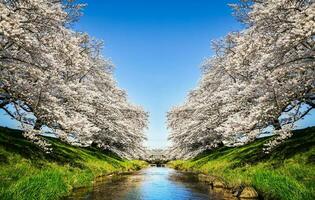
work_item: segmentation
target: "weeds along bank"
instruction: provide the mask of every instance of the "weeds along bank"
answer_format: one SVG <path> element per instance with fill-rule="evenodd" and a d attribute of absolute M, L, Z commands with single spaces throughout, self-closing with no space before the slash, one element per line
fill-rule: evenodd
<path fill-rule="evenodd" d="M 49 154 L 45 153 L 37 146 L 23 138 L 21 131 L 14 130 L 0 127 L 0 200 L 25 199 L 26 200 L 37 199 L 50 199 L 54 200 L 66 195 L 75 187 L 87 186 L 91 186 L 95 177 L 115 173 L 140 169 L 146 166 L 146 162 L 134 160 L 132 161 L 122 159 L 110 152 L 104 152 L 92 147 L 88 148 L 82 148 L 71 146 L 61 142 L 56 139 L 48 138 L 49 142 L 52 144 L 53 152 Z"/>
<path fill-rule="evenodd" d="M 205 153 L 191 160 L 184 161 L 180 160 L 170 162 L 168 166 L 185 171 L 192 171 L 208 175 L 213 178 L 224 182 L 228 188 L 234 188 L 248 186 L 252 186 L 258 191 L 259 195 L 265 199 L 302 200 L 311 200 L 315 199 L 315 127 L 295 131 L 293 137 L 287 140 L 270 154 L 267 155 L 263 153 L 263 145 L 271 138 L 263 138 L 244 146 L 231 148 L 225 147 L 220 148 L 214 151 Z"/>

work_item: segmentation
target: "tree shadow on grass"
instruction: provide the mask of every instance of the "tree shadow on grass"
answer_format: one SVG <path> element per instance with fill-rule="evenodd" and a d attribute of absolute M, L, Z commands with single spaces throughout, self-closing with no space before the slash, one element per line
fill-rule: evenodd
<path fill-rule="evenodd" d="M 9 163 L 8 162 L 8 160 L 7 156 L 0 153 L 0 163 L 5 164 Z"/>
<path fill-rule="evenodd" d="M 310 127 L 312 128 L 307 128 L 302 130 L 298 130 L 294 131 L 294 135 L 273 151 L 271 155 L 271 159 L 278 159 L 282 160 L 290 158 L 294 156 L 298 153 L 308 152 L 311 148 L 315 147 L 315 127 Z"/>
<path fill-rule="evenodd" d="M 53 152 L 49 153 L 44 152 L 41 148 L 24 138 L 22 134 L 22 131 L 4 128 L 0 127 L 0 146 L 4 147 L 5 150 L 11 152 L 21 155 L 22 157 L 30 160 L 36 167 L 41 168 L 44 161 L 51 161 L 55 162 L 59 164 L 69 164 L 70 166 L 83 168 L 82 164 L 76 161 L 80 161 L 80 157 L 75 152 L 70 149 L 63 146 L 58 146 L 58 148 L 54 148 L 56 145 L 56 141 L 49 139 L 49 142 L 51 142 L 53 148 Z"/>
<path fill-rule="evenodd" d="M 0 145 L 7 151 L 16 153 L 27 159 L 31 160 L 32 164 L 33 164 L 40 169 L 45 161 L 50 161 L 55 162 L 61 165 L 67 164 L 73 167 L 81 168 L 81 169 L 85 168 L 83 157 L 98 158 L 102 160 L 107 161 L 116 165 L 120 165 L 119 161 L 123 160 L 117 155 L 109 151 L 102 151 L 94 147 L 86 147 L 88 148 L 70 146 L 70 145 L 63 142 L 56 138 L 45 138 L 52 146 L 53 152 L 49 153 L 44 152 L 41 148 L 24 138 L 21 131 L 2 127 L 0 127 Z M 2 160 L 7 161 L 6 157 L 2 156 Z"/>
<path fill-rule="evenodd" d="M 313 127 L 300 130 L 295 130 L 293 136 L 276 148 L 269 154 L 264 153 L 263 149 L 266 142 L 272 138 L 270 137 L 257 139 L 257 140 L 253 142 L 243 146 L 237 147 L 221 147 L 217 149 L 210 151 L 204 152 L 192 160 L 196 161 L 196 165 L 202 165 L 206 163 L 219 158 L 224 158 L 229 160 L 233 164 L 229 167 L 232 169 L 245 166 L 246 165 L 254 165 L 262 161 L 270 160 L 274 162 L 273 167 L 276 168 L 282 164 L 284 160 L 288 159 L 294 156 L 299 153 L 307 152 L 308 151 L 315 146 L 315 127 Z M 308 163 L 315 163 L 315 155 L 310 155 L 308 159 Z"/>
<path fill-rule="evenodd" d="M 259 141 L 254 142 L 255 147 L 250 147 L 254 144 L 245 145 L 244 147 L 239 147 L 242 149 L 237 156 L 233 157 L 240 162 L 236 162 L 232 167 L 239 167 L 243 166 L 247 164 L 255 164 L 259 162 L 269 160 L 274 162 L 273 167 L 276 168 L 282 165 L 285 160 L 291 158 L 297 154 L 309 151 L 311 148 L 315 147 L 315 127 L 308 128 L 301 130 L 295 130 L 293 136 L 273 150 L 271 153 L 267 154 L 263 152 L 264 145 L 270 138 L 263 138 Z M 256 142 L 259 145 L 255 145 Z"/>

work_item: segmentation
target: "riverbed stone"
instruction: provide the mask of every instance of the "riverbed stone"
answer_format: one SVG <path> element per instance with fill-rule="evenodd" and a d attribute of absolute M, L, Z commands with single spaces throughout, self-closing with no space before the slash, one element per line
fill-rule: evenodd
<path fill-rule="evenodd" d="M 212 176 L 208 176 L 207 178 L 207 182 L 210 184 L 214 184 L 213 183 L 216 179 L 216 178 Z"/>
<path fill-rule="evenodd" d="M 258 194 L 256 190 L 252 187 L 245 187 L 242 191 L 239 197 L 242 199 L 256 199 L 258 198 Z"/>
<path fill-rule="evenodd" d="M 198 176 L 198 180 L 202 182 L 204 182 L 210 185 L 212 185 L 212 184 L 215 179 L 215 177 L 208 175 L 203 174 L 199 174 Z"/>
<path fill-rule="evenodd" d="M 198 180 L 201 181 L 205 181 L 207 177 L 207 176 L 203 174 L 199 174 L 198 176 Z"/>
<path fill-rule="evenodd" d="M 234 197 L 239 197 L 243 189 L 243 187 L 241 186 L 236 186 L 232 188 L 231 189 L 231 193 L 232 193 Z"/>
<path fill-rule="evenodd" d="M 232 191 L 226 190 L 223 192 L 223 199 L 226 200 L 238 200 L 238 198 L 234 196 L 231 192 Z"/>
<path fill-rule="evenodd" d="M 223 181 L 219 180 L 214 180 L 213 183 L 213 187 L 216 188 L 226 188 L 227 186 Z"/>
<path fill-rule="evenodd" d="M 209 191 L 210 196 L 214 198 L 214 199 L 231 200 L 238 200 L 238 197 L 233 196 L 233 195 L 229 189 L 223 188 L 219 188 L 211 187 L 210 186 Z"/>

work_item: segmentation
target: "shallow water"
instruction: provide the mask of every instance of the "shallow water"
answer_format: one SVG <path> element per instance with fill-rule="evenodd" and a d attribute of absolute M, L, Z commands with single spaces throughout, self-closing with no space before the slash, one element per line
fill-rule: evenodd
<path fill-rule="evenodd" d="M 179 172 L 170 168 L 158 167 L 151 167 L 129 175 L 114 176 L 111 178 L 107 178 L 104 180 L 97 181 L 89 192 L 85 187 L 74 191 L 72 195 L 67 198 L 68 199 L 105 200 L 200 200 L 217 199 L 209 193 L 209 186 L 199 183 L 195 175 L 189 174 Z"/>

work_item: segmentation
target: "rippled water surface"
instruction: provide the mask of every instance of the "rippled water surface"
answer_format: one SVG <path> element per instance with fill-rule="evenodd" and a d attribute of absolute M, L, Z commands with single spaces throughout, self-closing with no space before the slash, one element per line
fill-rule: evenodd
<path fill-rule="evenodd" d="M 133 174 L 129 175 L 117 176 L 96 182 L 92 190 L 88 191 L 84 188 L 76 190 L 68 199 L 105 200 L 199 200 L 214 199 L 213 197 L 209 196 L 208 187 L 198 182 L 195 176 L 187 174 L 185 174 L 169 168 L 157 167 L 154 167 L 145 169 Z"/>

